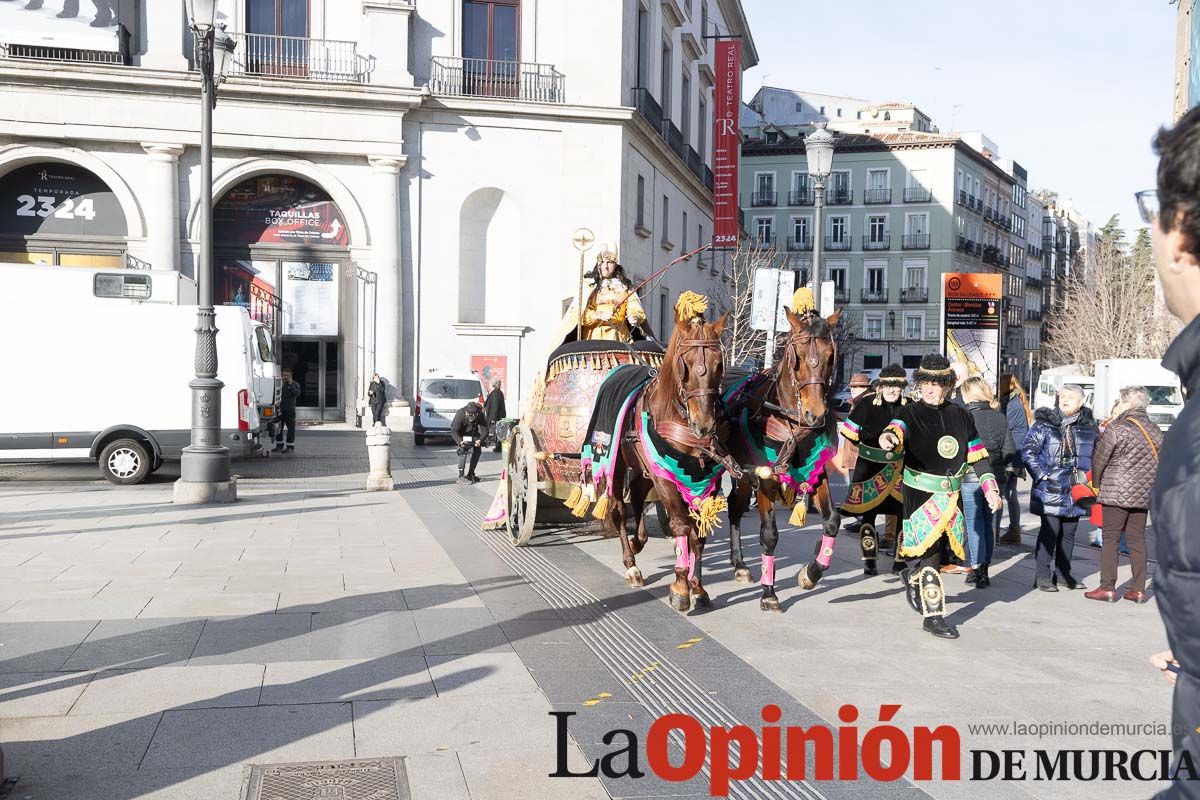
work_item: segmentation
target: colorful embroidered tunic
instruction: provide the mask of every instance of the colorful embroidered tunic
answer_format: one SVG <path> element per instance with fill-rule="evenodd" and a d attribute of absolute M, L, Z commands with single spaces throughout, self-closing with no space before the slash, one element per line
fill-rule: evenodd
<path fill-rule="evenodd" d="M 617 278 L 604 278 L 595 286 L 586 302 L 582 320 L 583 336 L 585 340 L 608 340 L 626 342 L 631 342 L 630 324 L 639 324 L 646 319 L 646 315 L 636 293 L 630 294 L 630 286 Z M 602 315 L 611 315 L 605 320 Z"/>
<path fill-rule="evenodd" d="M 996 487 L 995 478 L 989 470 L 986 449 L 980 440 L 971 414 L 963 408 L 950 403 L 934 406 L 918 401 L 902 407 L 884 431 L 899 437 L 901 444 L 896 450 L 904 454 L 903 485 L 904 516 L 902 540 L 897 553 L 900 558 L 921 558 L 945 535 L 955 555 L 964 559 L 964 524 L 959 502 L 962 478 L 968 468 L 974 468 L 985 491 Z"/>
<path fill-rule="evenodd" d="M 856 402 L 847 418 L 839 426 L 840 434 L 859 448 L 846 499 L 842 507 L 843 513 L 854 515 L 874 514 L 897 515 L 901 513 L 903 500 L 901 489 L 903 462 L 903 453 L 899 450 L 888 453 L 879 449 L 878 437 L 904 406 L 903 399 L 892 404 L 884 400 L 881 394 L 867 393 Z"/>

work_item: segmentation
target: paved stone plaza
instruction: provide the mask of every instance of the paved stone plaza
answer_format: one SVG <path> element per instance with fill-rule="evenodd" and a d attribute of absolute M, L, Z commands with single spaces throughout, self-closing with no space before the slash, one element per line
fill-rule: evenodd
<path fill-rule="evenodd" d="M 368 493 L 361 430 L 302 428 L 296 456 L 235 464 L 240 500 L 233 506 L 186 508 L 171 505 L 171 465 L 143 486 L 120 488 L 99 481 L 94 467 L 6 467 L 0 478 L 0 737 L 14 797 L 42 800 L 237 799 L 247 765 L 403 755 L 415 798 L 707 797 L 707 781 L 555 779 L 555 710 L 575 711 L 570 762 L 576 771 L 610 750 L 600 738 L 615 728 L 631 729 L 643 744 L 651 720 L 668 711 L 684 711 L 712 724 L 761 726 L 761 705 L 779 704 L 785 724 L 838 726 L 837 709 L 847 702 L 861 709 L 860 731 L 874 725 L 880 704 L 900 704 L 899 727 L 957 725 L 965 749 L 1164 749 L 1168 737 L 971 735 L 967 725 L 995 723 L 1169 723 L 1170 689 L 1146 661 L 1166 643 L 1155 605 L 1089 603 L 1080 592 L 1033 592 L 1033 517 L 1025 516 L 1025 545 L 998 548 L 992 588 L 975 592 L 950 575 L 946 583 L 959 641 L 939 641 L 922 632 L 894 577 L 862 577 L 856 537 L 840 535 L 833 568 L 815 591 L 800 592 L 795 576 L 818 536 L 816 524 L 784 531 L 777 564 L 783 615 L 760 613 L 757 587 L 732 582 L 725 531 L 717 533 L 704 562 L 713 611 L 679 616 L 665 601 L 674 556 L 670 540 L 654 536 L 639 560 L 649 586 L 642 592 L 625 587 L 618 544 L 589 528 L 539 532 L 528 549 L 511 548 L 503 532 L 481 532 L 477 525 L 495 490 L 499 457 L 486 453 L 479 486 L 456 486 L 448 447 L 394 449 L 395 493 Z M 736 786 L 732 796 L 820 798 L 1146 798 L 1157 784 L 1060 782 L 848 783 L 809 780 L 806 784 Z M 1075 557 L 1085 581 L 1094 587 L 1099 555 L 1082 537 Z M 757 570 L 757 536 L 746 536 L 747 557 Z"/>

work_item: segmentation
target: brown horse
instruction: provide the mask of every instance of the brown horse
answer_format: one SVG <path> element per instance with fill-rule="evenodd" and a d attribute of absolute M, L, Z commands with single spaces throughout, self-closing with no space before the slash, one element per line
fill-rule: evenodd
<path fill-rule="evenodd" d="M 644 520 L 646 497 L 653 488 L 668 515 L 670 530 L 676 545 L 675 579 L 670 588 L 671 605 L 678 610 L 712 607 L 702 583 L 701 560 L 705 538 L 711 528 L 715 511 L 725 506 L 718 496 L 724 469 L 737 467 L 722 449 L 716 436 L 723 371 L 721 336 L 727 316 L 708 324 L 700 315 L 678 320 L 672 333 L 660 369 L 638 399 L 622 433 L 613 477 L 612 496 L 621 499 L 627 488 L 636 535 L 631 543 L 626 527 L 626 508 L 623 502 L 612 502 L 605 519 L 620 537 L 627 582 L 635 587 L 645 585 L 635 559 L 647 542 Z"/>
<path fill-rule="evenodd" d="M 763 549 L 761 610 L 781 611 L 774 587 L 774 553 L 779 537 L 774 508 L 777 501 L 795 499 L 794 523 L 801 523 L 810 493 L 823 519 L 823 535 L 815 560 L 801 568 L 800 583 L 803 588 L 813 588 L 829 564 L 841 517 L 831 499 L 825 469 L 837 446 L 836 419 L 827 406 L 836 354 L 833 332 L 841 311 L 824 320 L 813 311 L 799 315 L 787 310 L 789 332 L 782 355 L 771 371 L 752 376 L 746 383 L 730 391 L 726 401 L 729 418 L 721 432 L 728 448 L 745 472 L 736 483 L 729 503 L 731 564 L 738 582 L 749 583 L 752 577 L 741 556 L 740 522 L 752 496 L 756 497 L 760 520 L 760 543 Z"/>

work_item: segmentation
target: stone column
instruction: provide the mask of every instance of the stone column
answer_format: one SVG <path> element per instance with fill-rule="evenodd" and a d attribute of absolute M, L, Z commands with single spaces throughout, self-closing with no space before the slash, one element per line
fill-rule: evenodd
<path fill-rule="evenodd" d="M 140 66 L 153 69 L 184 71 L 188 69 L 188 62 L 184 50 L 186 20 L 183 0 L 158 0 L 158 2 L 145 4 L 147 47 L 140 59 Z"/>
<path fill-rule="evenodd" d="M 402 430 L 402 425 L 412 423 L 408 413 L 408 402 L 398 393 L 402 384 L 401 331 L 401 287 L 399 173 L 406 160 L 404 155 L 368 157 L 373 172 L 369 191 L 372 262 L 365 267 L 376 274 L 377 309 L 376 324 L 376 369 L 397 391 L 391 403 L 387 425 L 393 430 Z"/>
<path fill-rule="evenodd" d="M 149 200 L 145 205 L 147 229 L 146 259 L 154 269 L 180 270 L 179 229 L 180 222 L 178 160 L 184 149 L 183 145 L 151 143 L 141 143 L 148 156 Z"/>
<path fill-rule="evenodd" d="M 413 86 L 413 77 L 408 65 L 410 20 L 415 12 L 415 4 L 406 0 L 365 0 L 362 4 L 363 20 L 363 34 L 359 42 L 366 48 L 365 54 L 375 59 L 371 80 L 372 85 L 383 85 L 409 87 Z"/>

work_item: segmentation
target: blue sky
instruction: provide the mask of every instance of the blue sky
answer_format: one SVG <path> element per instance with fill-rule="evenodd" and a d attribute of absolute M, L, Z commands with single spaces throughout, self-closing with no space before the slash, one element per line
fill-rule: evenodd
<path fill-rule="evenodd" d="M 1172 119 L 1176 7 L 1165 0 L 1016 0 L 988 3 L 958 0 L 844 0 L 838 3 L 791 0 L 742 0 L 760 57 L 759 66 L 745 73 L 743 91 L 747 100 L 762 84 L 885 101 L 914 101 L 943 130 L 981 130 L 998 145 L 1002 158 L 1013 158 L 1028 170 L 1031 188 L 1048 188 L 1073 201 L 1098 227 L 1116 212 L 1125 228 L 1140 227 L 1132 192 L 1154 187 L 1155 158 L 1149 143 L 1156 129 Z"/>

